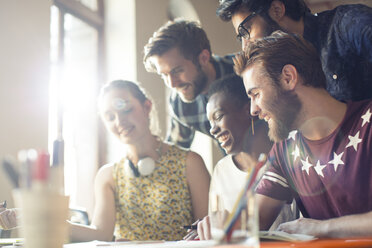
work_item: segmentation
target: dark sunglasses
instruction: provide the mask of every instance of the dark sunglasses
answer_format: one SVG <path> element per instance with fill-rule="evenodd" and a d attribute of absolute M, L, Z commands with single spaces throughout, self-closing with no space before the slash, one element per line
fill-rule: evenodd
<path fill-rule="evenodd" d="M 257 12 L 253 12 L 249 15 L 239 24 L 238 29 L 238 35 L 236 37 L 239 42 L 242 42 L 242 38 L 249 40 L 250 38 L 250 32 L 245 26 L 246 23 L 248 22 L 258 14 Z"/>

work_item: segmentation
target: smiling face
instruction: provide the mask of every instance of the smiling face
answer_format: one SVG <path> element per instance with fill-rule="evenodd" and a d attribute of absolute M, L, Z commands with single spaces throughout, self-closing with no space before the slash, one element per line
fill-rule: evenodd
<path fill-rule="evenodd" d="M 287 138 L 291 130 L 297 129 L 296 124 L 296 119 L 299 115 L 301 107 L 301 103 L 296 94 L 290 91 L 286 91 L 274 82 L 264 73 L 264 69 L 261 64 L 258 63 L 251 65 L 244 70 L 242 74 L 244 84 L 247 94 L 251 99 L 251 116 L 259 116 L 260 119 L 264 119 L 268 124 L 269 128 L 269 137 L 272 141 L 277 142 Z M 277 83 L 281 83 L 278 79 Z"/>
<path fill-rule="evenodd" d="M 151 102 L 148 100 L 142 103 L 130 93 L 130 91 L 126 89 L 112 89 L 103 96 L 100 108 L 102 119 L 107 129 L 120 139 L 125 144 L 131 144 L 137 141 L 146 135 L 151 134 L 149 127 L 149 115 L 151 108 Z"/>
<path fill-rule="evenodd" d="M 274 22 L 269 25 L 267 21 L 261 16 L 257 14 L 253 16 L 250 20 L 244 23 L 244 29 L 248 30 L 249 36 L 245 36 L 241 37 L 242 50 L 244 51 L 245 49 L 251 41 L 268 36 L 274 31 L 281 28 Z M 238 36 L 239 33 L 239 26 L 247 17 L 252 15 L 252 12 L 247 11 L 243 9 L 243 10 L 237 12 L 233 14 L 231 20 L 235 31 Z"/>
<path fill-rule="evenodd" d="M 229 154 L 235 154 L 240 152 L 243 150 L 244 140 L 245 136 L 250 128 L 251 123 L 249 113 L 249 103 L 244 106 L 236 106 L 236 102 L 232 98 L 221 92 L 219 92 L 212 95 L 208 101 L 207 108 L 207 117 L 211 125 L 210 133 L 217 139 L 223 149 Z"/>
<path fill-rule="evenodd" d="M 167 86 L 177 91 L 179 95 L 184 102 L 190 102 L 194 101 L 197 96 L 205 89 L 207 82 L 207 77 L 199 65 L 195 65 L 191 60 L 185 59 L 183 55 L 180 52 L 178 48 L 173 48 L 160 56 L 158 55 L 151 58 L 153 64 L 155 65 L 157 72 L 162 78 Z"/>

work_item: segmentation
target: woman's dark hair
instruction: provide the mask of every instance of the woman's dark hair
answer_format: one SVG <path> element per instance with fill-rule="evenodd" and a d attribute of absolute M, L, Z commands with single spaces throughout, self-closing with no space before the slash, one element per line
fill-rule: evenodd
<path fill-rule="evenodd" d="M 235 101 L 237 108 L 242 107 L 250 101 L 246 93 L 242 79 L 238 76 L 234 74 L 233 74 L 223 77 L 223 78 L 211 85 L 211 86 L 208 92 L 209 97 L 217 93 L 222 93 L 226 95 L 227 96 L 231 97 L 232 100 Z"/>

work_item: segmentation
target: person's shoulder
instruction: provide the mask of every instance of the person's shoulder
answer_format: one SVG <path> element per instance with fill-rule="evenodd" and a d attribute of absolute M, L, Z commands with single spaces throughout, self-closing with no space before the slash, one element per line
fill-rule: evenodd
<path fill-rule="evenodd" d="M 365 109 L 370 108 L 372 107 L 372 99 L 365 99 L 367 100 L 355 101 L 351 101 L 347 102 L 347 106 L 349 110 L 350 108 L 353 113 L 354 111 L 359 109 L 361 110 Z"/>
<path fill-rule="evenodd" d="M 350 119 L 356 118 L 357 121 L 359 118 L 359 116 L 367 114 L 372 112 L 372 100 L 370 99 L 366 100 L 356 101 L 351 101 L 347 102 L 347 112 L 346 114 L 347 118 L 352 118 Z"/>
<path fill-rule="evenodd" d="M 357 17 L 359 18 L 363 16 L 370 16 L 372 13 L 372 9 L 368 6 L 361 4 L 350 4 L 348 5 L 340 5 L 336 7 L 332 10 L 326 11 L 323 12 L 326 13 L 331 13 L 333 12 L 335 17 L 338 18 L 344 22 L 347 21 L 355 21 L 356 16 Z"/>
<path fill-rule="evenodd" d="M 215 169 L 220 168 L 221 168 L 225 165 L 231 162 L 232 160 L 232 155 L 229 155 L 229 154 L 225 156 L 220 159 L 216 164 Z"/>
<path fill-rule="evenodd" d="M 197 153 L 193 151 L 189 150 L 188 152 L 187 150 L 187 158 L 195 160 L 193 159 L 202 159 L 201 155 L 200 155 Z"/>
<path fill-rule="evenodd" d="M 192 166 L 193 167 L 198 164 L 200 165 L 200 164 L 204 165 L 204 161 L 202 157 L 196 152 L 192 151 L 192 150 L 179 147 L 179 149 L 183 150 L 186 154 L 186 166 L 188 167 Z"/>
<path fill-rule="evenodd" d="M 337 12 L 353 12 L 357 11 L 357 12 L 361 11 L 365 11 L 367 10 L 371 11 L 372 10 L 371 7 L 368 6 L 363 4 L 347 4 L 345 5 L 340 5 L 334 8 Z"/>
<path fill-rule="evenodd" d="M 98 170 L 98 171 L 96 175 L 96 183 L 99 183 L 97 184 L 102 185 L 107 184 L 112 185 L 114 180 L 113 176 L 114 166 L 115 168 L 115 163 L 109 163 L 104 165 Z"/>
<path fill-rule="evenodd" d="M 103 176 L 107 174 L 112 174 L 113 171 L 116 163 L 109 163 L 107 164 L 106 164 L 100 167 L 97 173 L 97 175 L 99 175 Z"/>
<path fill-rule="evenodd" d="M 231 166 L 231 163 L 233 163 L 232 157 L 233 156 L 228 154 L 220 159 L 216 164 L 213 171 L 214 174 L 217 174 L 222 171 L 226 169 L 227 168 L 232 168 L 235 166 Z"/>

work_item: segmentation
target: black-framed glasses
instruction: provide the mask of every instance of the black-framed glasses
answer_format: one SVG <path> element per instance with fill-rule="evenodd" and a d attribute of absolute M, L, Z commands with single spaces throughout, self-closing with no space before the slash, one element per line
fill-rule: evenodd
<path fill-rule="evenodd" d="M 242 42 L 242 38 L 249 40 L 250 38 L 250 30 L 245 27 L 245 24 L 248 22 L 258 14 L 257 12 L 253 12 L 249 15 L 239 24 L 238 29 L 238 33 L 236 37 L 239 42 Z"/>

